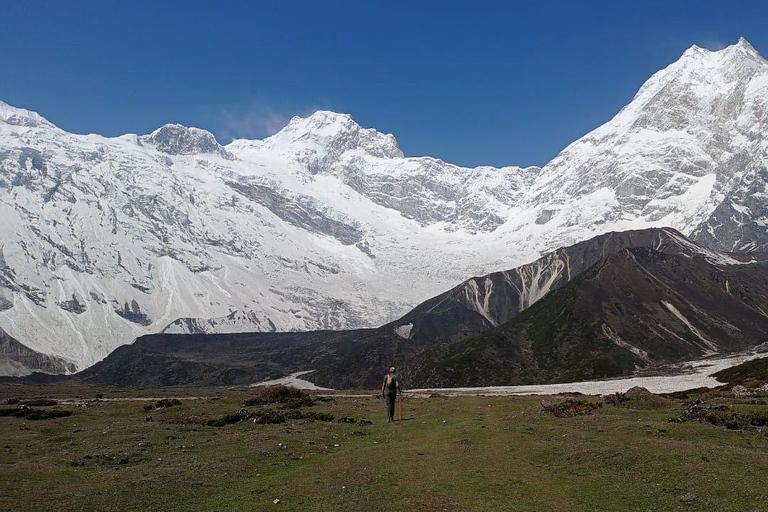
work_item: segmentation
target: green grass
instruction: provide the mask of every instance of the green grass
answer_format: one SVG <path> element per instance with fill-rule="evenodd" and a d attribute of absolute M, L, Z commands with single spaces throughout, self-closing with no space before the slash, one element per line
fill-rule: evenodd
<path fill-rule="evenodd" d="M 278 424 L 239 423 L 222 427 L 179 423 L 192 416 L 207 420 L 235 413 L 250 396 L 244 391 L 196 390 L 194 396 L 221 395 L 221 399 L 183 400 L 181 405 L 162 410 L 143 411 L 152 401 L 95 402 L 86 408 L 57 405 L 74 411 L 71 417 L 33 421 L 11 417 L 0 417 L 0 510 L 181 510 L 185 511 L 276 510 L 361 511 L 382 509 L 425 511 L 478 511 L 669 510 L 736 511 L 768 509 L 768 437 L 759 431 L 737 432 L 696 422 L 671 423 L 667 420 L 680 414 L 680 400 L 651 409 L 603 406 L 591 415 L 560 419 L 541 411 L 541 397 L 507 397 L 415 398 L 405 402 L 405 421 L 388 425 L 384 408 L 375 398 L 338 398 L 303 410 L 373 420 L 371 425 L 299 420 Z M 0 387 L 0 401 L 8 397 L 30 398 L 29 393 L 59 396 L 50 388 L 33 389 Z M 182 390 L 144 391 L 131 392 L 148 397 L 183 396 Z M 67 390 L 68 395 L 92 398 L 96 392 L 88 388 Z M 690 492 L 698 497 L 693 503 L 680 503 L 680 497 Z M 766 406 L 749 405 L 751 411 L 767 410 Z M 106 398 L 129 395 L 105 391 Z M 548 405 L 563 398 L 545 397 Z M 148 413 L 154 421 L 143 421 Z"/>
<path fill-rule="evenodd" d="M 717 379 L 732 385 L 737 384 L 753 386 L 758 386 L 764 383 L 768 383 L 768 357 L 764 357 L 749 361 L 733 367 L 722 370 L 714 374 Z"/>

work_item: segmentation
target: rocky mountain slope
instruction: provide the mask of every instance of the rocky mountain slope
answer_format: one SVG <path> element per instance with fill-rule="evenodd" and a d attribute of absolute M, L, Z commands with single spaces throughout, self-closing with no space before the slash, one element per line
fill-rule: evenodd
<path fill-rule="evenodd" d="M 32 350 L 20 343 L 0 328 L 0 375 L 6 376 L 21 377 L 37 372 L 52 374 L 62 374 L 74 372 L 76 368 L 73 364 L 54 356 L 43 354 Z"/>
<path fill-rule="evenodd" d="M 296 371 L 314 369 L 309 380 L 338 389 L 376 387 L 382 369 L 396 363 L 409 386 L 455 386 L 549 383 L 625 375 L 636 369 L 746 349 L 768 342 L 768 262 L 762 255 L 736 256 L 704 248 L 671 229 L 650 229 L 641 231 L 605 234 L 549 254 L 532 263 L 511 270 L 471 279 L 417 307 L 400 319 L 376 329 L 296 333 L 205 334 L 185 335 L 157 334 L 140 338 L 77 376 L 89 382 L 130 386 L 250 383 Z"/>
<path fill-rule="evenodd" d="M 509 322 L 460 343 L 436 347 L 410 358 L 409 371 L 414 382 L 424 386 L 463 385 L 506 385 L 576 381 L 629 375 L 637 369 L 748 349 L 768 342 L 768 266 L 763 262 L 720 264 L 702 257 L 664 252 L 648 247 L 625 248 L 603 259 L 563 288 L 554 292 Z"/>
<path fill-rule="evenodd" d="M 631 103 L 609 122 L 575 142 L 543 168 L 463 168 L 428 157 L 404 157 L 393 136 L 358 126 L 349 115 L 320 111 L 307 118 L 294 118 L 282 131 L 264 140 L 237 140 L 224 147 L 207 131 L 169 124 L 148 135 L 110 138 L 67 133 L 33 112 L 0 103 L 0 243 L 0 328 L 31 350 L 61 358 L 82 370 L 136 337 L 152 332 L 185 333 L 338 329 L 377 326 L 399 317 L 408 309 L 470 277 L 531 262 L 543 254 L 610 231 L 669 225 L 715 248 L 740 251 L 765 249 L 768 238 L 766 179 L 766 102 L 768 98 L 768 63 L 743 39 L 717 53 L 694 47 L 643 85 Z"/>

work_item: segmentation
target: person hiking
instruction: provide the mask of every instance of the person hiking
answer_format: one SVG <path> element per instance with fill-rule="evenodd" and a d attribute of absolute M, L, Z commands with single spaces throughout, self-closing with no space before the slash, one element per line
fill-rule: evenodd
<path fill-rule="evenodd" d="M 397 395 L 401 392 L 399 382 L 399 376 L 396 372 L 395 367 L 391 367 L 389 372 L 385 377 L 382 385 L 381 396 L 387 398 L 388 422 L 394 421 L 395 403 L 396 405 Z"/>

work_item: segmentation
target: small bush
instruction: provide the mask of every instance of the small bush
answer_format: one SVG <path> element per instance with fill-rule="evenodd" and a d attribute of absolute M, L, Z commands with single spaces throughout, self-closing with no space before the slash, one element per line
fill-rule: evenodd
<path fill-rule="evenodd" d="M 57 400 L 47 399 L 33 399 L 35 400 L 26 401 L 25 404 L 31 407 L 34 406 L 53 406 L 58 404 Z"/>
<path fill-rule="evenodd" d="M 228 425 L 237 423 L 243 420 L 242 416 L 238 414 L 227 414 L 218 418 L 212 419 L 207 422 L 207 425 L 217 427 L 222 427 Z"/>
<path fill-rule="evenodd" d="M 542 401 L 542 410 L 550 413 L 559 418 L 566 418 L 592 414 L 593 411 L 603 405 L 600 403 L 595 403 L 584 400 L 568 399 L 563 402 L 549 406 L 545 405 Z"/>
<path fill-rule="evenodd" d="M 69 410 L 56 409 L 48 410 L 44 410 L 32 409 L 30 413 L 26 417 L 27 419 L 32 420 L 40 420 L 58 418 L 71 416 L 73 412 Z"/>
<path fill-rule="evenodd" d="M 332 413 L 312 412 L 307 412 L 302 414 L 301 419 L 312 421 L 318 421 L 329 422 L 334 421 L 335 417 Z"/>
<path fill-rule="evenodd" d="M 768 426 L 768 410 L 760 410 L 756 411 L 749 411 L 738 415 L 742 418 L 743 422 L 751 426 L 757 427 Z"/>
<path fill-rule="evenodd" d="M 603 398 L 605 402 L 616 407 L 622 406 L 626 404 L 629 400 L 625 393 L 616 392 L 616 393 L 604 396 Z"/>
<path fill-rule="evenodd" d="M 0 416 L 10 416 L 32 420 L 40 420 L 72 416 L 73 412 L 69 410 L 56 409 L 48 410 L 43 410 L 35 409 L 25 406 L 23 406 L 18 408 L 0 409 Z"/>
<path fill-rule="evenodd" d="M 346 416 L 338 419 L 338 422 L 341 423 L 354 424 L 363 426 L 366 425 L 371 425 L 372 423 L 371 421 L 364 419 L 366 418 L 360 418 L 362 419 L 358 420 L 353 417 Z"/>
<path fill-rule="evenodd" d="M 255 396 L 247 400 L 244 405 L 249 406 L 264 405 L 280 403 L 285 404 L 290 404 L 288 408 L 298 408 L 307 405 L 311 405 L 315 402 L 310 395 L 304 391 L 296 388 L 282 385 L 259 388 Z"/>
<path fill-rule="evenodd" d="M 310 407 L 315 405 L 315 401 L 312 397 L 306 396 L 307 397 L 289 399 L 284 405 L 285 408 L 290 409 L 298 409 L 302 407 Z"/>
<path fill-rule="evenodd" d="M 207 425 L 209 420 L 207 420 L 199 416 L 195 415 L 191 415 L 189 416 L 182 416 L 162 417 L 159 421 L 166 424 L 181 425 Z"/>
<path fill-rule="evenodd" d="M 254 423 L 261 424 L 276 424 L 285 423 L 289 417 L 290 414 L 282 411 L 271 409 L 265 409 L 254 412 L 250 417 Z"/>
<path fill-rule="evenodd" d="M 749 429 L 750 428 L 768 426 L 768 410 L 763 409 L 740 412 L 735 411 L 732 407 L 726 405 L 710 406 L 700 399 L 686 404 L 679 418 L 670 420 L 674 422 L 693 421 L 698 421 L 711 424 L 717 426 L 723 426 L 728 429 L 735 430 Z"/>
<path fill-rule="evenodd" d="M 650 392 L 645 388 L 635 386 L 624 393 L 617 392 L 613 394 L 604 396 L 603 398 L 605 402 L 616 407 L 626 407 L 634 409 L 656 409 L 670 407 L 673 403 L 668 399 Z"/>
<path fill-rule="evenodd" d="M 155 408 L 158 409 L 168 408 L 176 406 L 182 405 L 181 401 L 177 399 L 161 399 L 155 403 Z"/>
<path fill-rule="evenodd" d="M 217 427 L 221 427 L 243 421 L 249 420 L 257 424 L 280 424 L 292 420 L 321 421 L 329 422 L 335 419 L 334 415 L 329 413 L 315 412 L 303 412 L 299 410 L 291 410 L 269 409 L 266 408 L 250 413 L 243 409 L 234 414 L 228 414 L 208 421 L 206 425 Z"/>
<path fill-rule="evenodd" d="M 16 405 L 20 403 L 20 399 L 16 398 L 10 398 L 6 400 L 6 404 L 9 405 Z"/>

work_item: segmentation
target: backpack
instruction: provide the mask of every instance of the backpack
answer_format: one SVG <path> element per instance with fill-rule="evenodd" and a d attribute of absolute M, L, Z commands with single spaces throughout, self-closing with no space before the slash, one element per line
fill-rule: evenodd
<path fill-rule="evenodd" d="M 396 379 L 394 375 L 389 373 L 386 377 L 386 386 L 389 390 L 393 390 L 396 389 Z"/>

